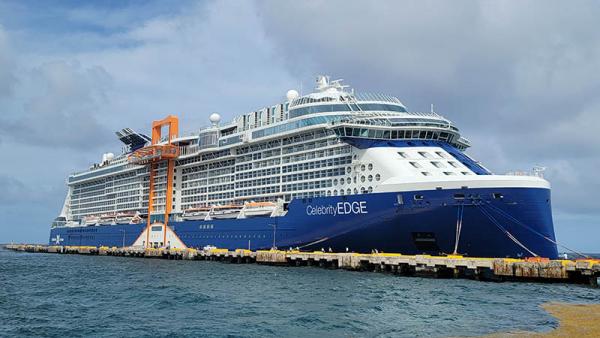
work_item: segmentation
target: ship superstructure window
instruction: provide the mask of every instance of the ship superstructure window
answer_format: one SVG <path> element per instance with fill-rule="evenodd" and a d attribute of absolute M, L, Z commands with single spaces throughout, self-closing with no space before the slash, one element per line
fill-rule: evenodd
<path fill-rule="evenodd" d="M 378 181 L 380 181 L 381 177 L 381 175 L 380 174 L 376 174 L 375 176 L 375 180 Z"/>
<path fill-rule="evenodd" d="M 450 176 L 456 175 L 456 173 L 454 172 L 444 172 L 445 175 Z"/>
<path fill-rule="evenodd" d="M 431 153 L 421 151 L 419 152 L 418 153 L 424 158 L 430 159 L 434 157 L 430 154 Z"/>
<path fill-rule="evenodd" d="M 432 161 L 431 164 L 437 168 L 445 168 L 445 165 L 443 163 L 436 161 Z"/>
<path fill-rule="evenodd" d="M 417 194 L 414 195 L 414 200 L 417 201 L 423 200 L 423 195 Z"/>
<path fill-rule="evenodd" d="M 415 162 L 408 162 L 415 168 L 420 168 L 422 167 L 419 163 Z"/>
<path fill-rule="evenodd" d="M 425 176 L 431 176 L 431 173 L 429 172 L 420 172 Z"/>
<path fill-rule="evenodd" d="M 408 158 L 408 157 L 407 153 L 403 152 L 398 152 L 399 155 L 403 158 Z"/>
<path fill-rule="evenodd" d="M 460 166 L 457 162 L 453 161 L 448 161 L 448 165 L 449 163 L 452 167 L 456 168 L 459 168 Z"/>

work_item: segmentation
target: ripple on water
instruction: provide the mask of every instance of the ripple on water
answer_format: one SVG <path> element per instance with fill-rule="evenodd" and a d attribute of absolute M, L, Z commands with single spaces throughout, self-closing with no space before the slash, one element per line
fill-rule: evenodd
<path fill-rule="evenodd" d="M 304 267 L 292 268 L 251 265 L 232 265 L 213 262 L 165 261 L 107 257 L 17 253 L 0 250 L 0 332 L 8 336 L 200 336 L 330 336 L 337 337 L 460 336 L 519 330 L 547 331 L 556 326 L 557 321 L 540 308 L 540 304 L 550 301 L 571 302 L 599 302 L 600 290 L 563 284 L 487 283 L 464 280 L 441 280 L 399 277 L 385 274 L 351 272 Z"/>

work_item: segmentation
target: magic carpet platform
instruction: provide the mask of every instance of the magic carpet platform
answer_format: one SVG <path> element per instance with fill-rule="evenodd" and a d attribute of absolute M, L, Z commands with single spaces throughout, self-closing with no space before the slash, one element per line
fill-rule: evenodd
<path fill-rule="evenodd" d="M 462 278 L 491 281 L 559 282 L 564 283 L 586 284 L 597 287 L 600 279 L 600 259 L 559 260 L 550 260 L 542 258 L 517 259 L 505 258 L 478 258 L 455 255 L 442 256 L 420 255 L 405 255 L 393 253 L 374 253 L 370 254 L 354 253 L 335 253 L 318 251 L 312 252 L 271 250 L 265 251 L 214 249 L 206 250 L 126 247 L 55 246 L 16 244 L 5 245 L 8 250 L 27 252 L 135 257 L 180 260 L 205 260 L 235 263 L 251 263 L 288 266 L 316 266 L 325 268 L 381 272 L 387 272 L 399 275 L 444 278 Z"/>

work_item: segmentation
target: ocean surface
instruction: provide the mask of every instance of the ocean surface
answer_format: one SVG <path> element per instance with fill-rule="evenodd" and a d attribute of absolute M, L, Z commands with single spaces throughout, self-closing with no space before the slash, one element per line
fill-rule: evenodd
<path fill-rule="evenodd" d="M 403 277 L 386 274 L 303 267 L 276 267 L 256 265 L 240 265 L 200 261 L 175 261 L 112 257 L 22 253 L 0 250 L 0 337 L 34 336 L 69 337 L 110 336 L 205 336 L 254 337 L 274 336 L 307 337 L 351 337 L 474 336 L 489 333 L 518 330 L 547 331 L 557 326 L 558 322 L 539 307 L 540 303 L 551 302 L 600 303 L 600 290 L 584 286 L 558 284 L 500 283 L 459 280 Z"/>

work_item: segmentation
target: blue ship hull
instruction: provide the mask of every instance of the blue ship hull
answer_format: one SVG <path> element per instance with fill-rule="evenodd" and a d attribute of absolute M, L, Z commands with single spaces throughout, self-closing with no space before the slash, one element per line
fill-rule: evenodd
<path fill-rule="evenodd" d="M 351 251 L 358 252 L 370 252 L 375 249 L 379 251 L 409 254 L 448 254 L 453 253 L 456 241 L 457 219 L 463 218 L 457 252 L 466 256 L 481 257 L 521 257 L 532 256 L 531 252 L 543 257 L 557 258 L 557 251 L 552 220 L 549 189 L 533 188 L 472 188 L 466 189 L 417 191 L 396 193 L 377 193 L 292 200 L 288 213 L 282 217 L 257 217 L 244 219 L 168 222 L 170 226 L 181 240 L 189 247 L 201 248 L 208 245 L 229 249 L 248 248 L 253 250 L 270 248 L 274 245 L 280 248 L 298 247 L 305 250 L 331 249 L 337 252 Z M 61 227 L 52 229 L 49 243 L 53 245 L 120 246 L 132 245 L 145 228 L 145 224 L 132 225 L 113 225 L 86 227 Z"/>

